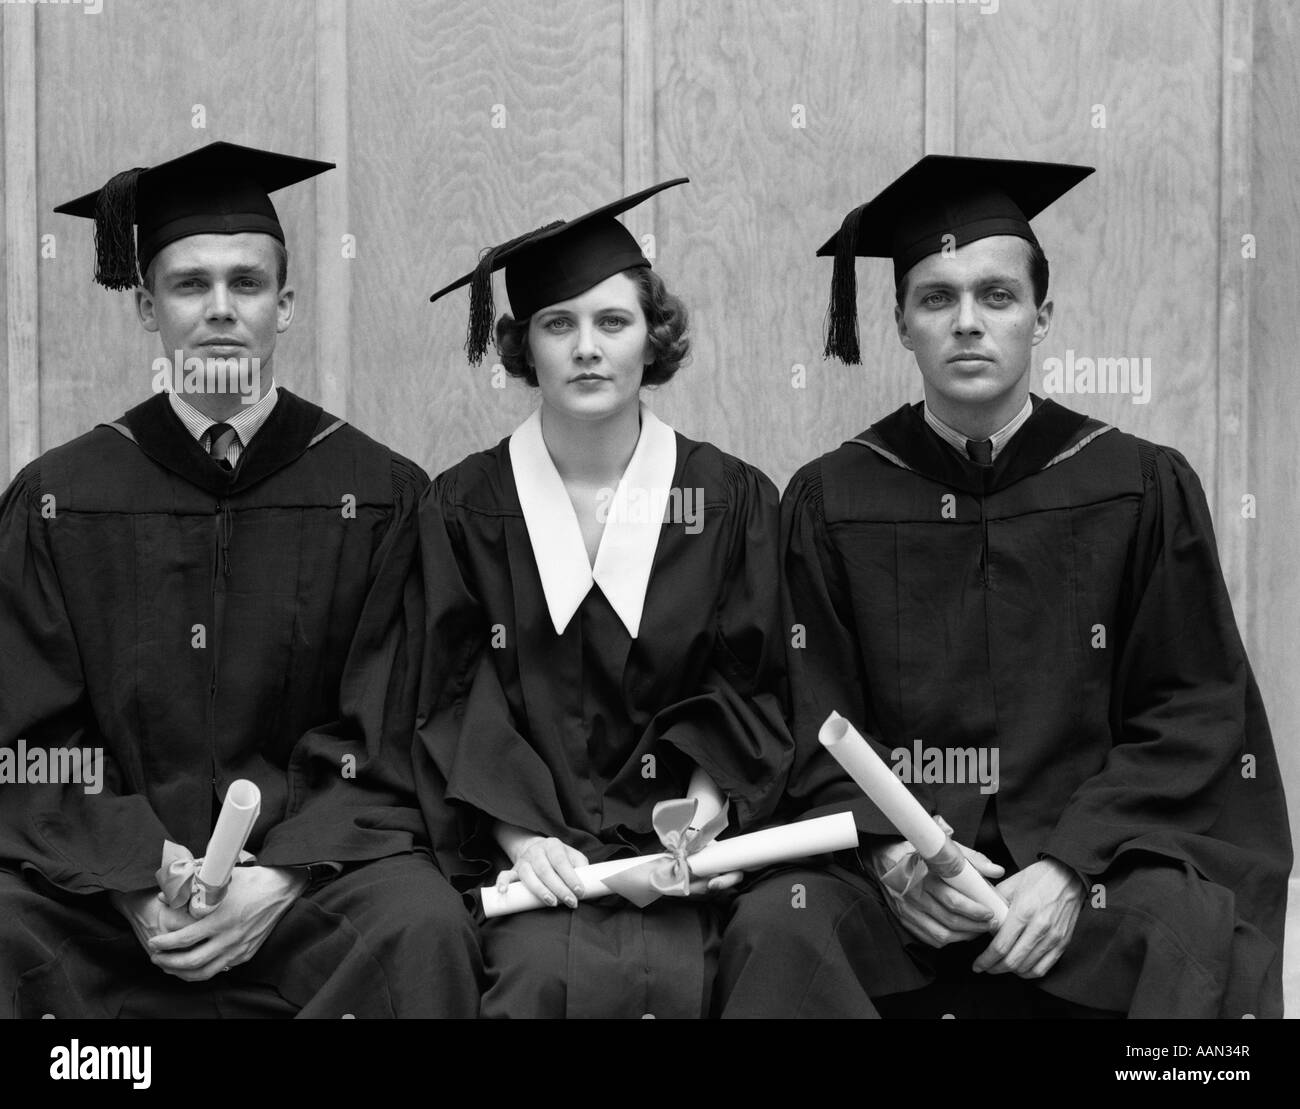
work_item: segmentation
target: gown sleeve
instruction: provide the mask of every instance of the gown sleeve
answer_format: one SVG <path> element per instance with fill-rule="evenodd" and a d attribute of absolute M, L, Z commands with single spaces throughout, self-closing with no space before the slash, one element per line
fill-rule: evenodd
<path fill-rule="evenodd" d="M 364 862 L 407 852 L 428 842 L 416 800 L 410 758 L 423 640 L 423 594 L 417 557 L 416 508 L 429 479 L 417 465 L 395 456 L 393 462 L 394 509 L 388 528 L 371 559 L 369 588 L 347 653 L 339 693 L 339 719 L 308 731 L 295 746 L 288 766 L 289 796 L 284 819 L 269 831 L 257 856 L 260 865 L 283 866 L 322 862 Z"/>
<path fill-rule="evenodd" d="M 0 776 L 0 866 L 36 871 L 49 882 L 72 893 L 127 892 L 152 887 L 167 832 L 145 796 L 130 789 L 123 765 L 139 775 L 140 751 L 107 751 L 88 698 L 80 652 L 95 650 L 95 644 L 77 642 L 52 553 L 49 530 L 58 526 L 57 502 L 41 488 L 39 459 L 20 473 L 0 500 L 0 757 L 9 756 L 9 772 Z M 32 765 L 34 756 L 49 765 L 47 751 L 76 749 L 84 761 L 102 751 L 102 778 L 88 789 L 85 780 L 63 784 L 17 780 L 19 762 Z"/>
<path fill-rule="evenodd" d="M 897 830 L 835 762 L 816 737 L 820 728 L 833 709 L 853 724 L 888 765 L 890 752 L 869 733 L 870 693 L 861 662 L 863 655 L 854 624 L 854 609 L 838 552 L 830 537 L 825 516 L 820 462 L 813 462 L 795 474 L 786 490 L 781 504 L 782 604 L 790 634 L 786 646 L 796 752 L 788 790 L 793 808 L 809 816 L 852 810 L 861 832 L 896 837 Z M 908 786 L 929 811 L 933 812 L 932 796 L 923 784 Z"/>
<path fill-rule="evenodd" d="M 425 639 L 428 645 L 422 668 L 413 755 L 419 803 L 431 836 L 439 867 L 456 888 L 465 893 L 486 881 L 499 854 L 491 829 L 497 818 L 550 835 L 565 836 L 546 813 L 560 810 L 548 769 L 519 733 L 490 655 L 492 631 L 467 559 L 457 501 L 457 477 L 454 469 L 438 477 L 422 501 L 419 514 L 420 555 L 426 589 Z M 484 761 L 474 757 L 475 750 L 488 746 L 503 758 Z M 511 782 L 510 790 L 501 790 L 499 781 Z"/>
<path fill-rule="evenodd" d="M 777 542 L 779 529 L 778 496 L 772 483 L 757 470 L 728 457 L 723 462 L 724 485 L 727 490 L 727 512 L 722 524 L 729 532 L 719 600 L 714 614 L 715 650 L 697 691 L 654 714 L 646 736 L 669 744 L 710 775 L 732 804 L 732 832 L 763 823 L 773 814 L 785 791 L 794 745 L 785 720 L 785 683 L 779 603 Z"/>
<path fill-rule="evenodd" d="M 1165 448 L 1150 448 L 1144 463 L 1145 483 L 1116 666 L 1112 707 L 1114 744 L 1101 770 L 1077 788 L 1041 853 L 1058 859 L 1084 875 L 1101 875 L 1123 850 L 1144 850 L 1185 859 L 1215 880 L 1276 904 L 1291 865 L 1291 844 L 1276 757 L 1260 696 L 1236 626 L 1218 558 L 1209 510 L 1197 476 L 1179 453 Z"/>

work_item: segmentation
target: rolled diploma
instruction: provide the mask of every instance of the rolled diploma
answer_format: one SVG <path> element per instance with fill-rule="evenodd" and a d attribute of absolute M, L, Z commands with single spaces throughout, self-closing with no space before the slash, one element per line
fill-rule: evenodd
<path fill-rule="evenodd" d="M 836 712 L 832 712 L 819 731 L 818 739 L 924 860 L 932 859 L 944 846 L 949 837 L 850 723 Z M 994 912 L 994 925 L 1000 926 L 1008 911 L 1007 903 L 966 859 L 960 873 L 942 879 L 960 892 Z"/>
<path fill-rule="evenodd" d="M 260 812 L 260 791 L 256 784 L 246 778 L 231 782 L 203 859 L 197 878 L 199 886 L 195 896 L 199 904 L 191 903 L 191 913 L 197 908 L 205 908 L 209 911 L 220 902 L 235 866 Z"/>
<path fill-rule="evenodd" d="M 849 812 L 789 824 L 713 842 L 687 858 L 692 877 L 705 878 L 735 870 L 753 869 L 798 858 L 852 848 L 858 841 L 855 821 Z M 547 907 L 521 883 L 516 881 L 510 884 L 505 895 L 498 894 L 495 886 L 480 889 L 485 916 L 493 917 Z M 661 853 L 588 865 L 575 868 L 583 887 L 583 900 L 611 894 L 601 879 L 661 857 Z"/>

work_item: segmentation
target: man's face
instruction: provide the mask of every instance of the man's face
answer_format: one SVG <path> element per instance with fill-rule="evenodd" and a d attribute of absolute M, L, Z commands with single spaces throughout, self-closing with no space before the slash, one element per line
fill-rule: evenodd
<path fill-rule="evenodd" d="M 957 412 L 985 412 L 1022 405 L 1027 394 L 1033 349 L 1047 334 L 1053 310 L 1050 300 L 1036 308 L 1030 279 L 1028 243 L 1016 236 L 992 236 L 964 245 L 947 256 L 936 252 L 919 261 L 907 274 L 905 302 L 894 310 L 900 339 L 915 356 L 926 387 L 927 401 L 943 415 Z"/>
<path fill-rule="evenodd" d="M 287 329 L 294 314 L 294 290 L 277 286 L 278 255 L 275 240 L 267 234 L 251 233 L 227 234 L 204 234 L 187 237 L 166 246 L 153 262 L 153 291 L 137 289 L 137 308 L 143 327 L 160 335 L 164 353 L 169 359 L 178 348 L 186 359 L 257 359 L 262 381 L 270 382 L 270 365 L 278 333 Z"/>

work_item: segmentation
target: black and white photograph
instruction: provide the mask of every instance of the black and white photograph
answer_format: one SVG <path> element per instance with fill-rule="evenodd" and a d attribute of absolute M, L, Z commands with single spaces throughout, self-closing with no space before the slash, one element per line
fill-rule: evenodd
<path fill-rule="evenodd" d="M 429 1042 L 516 1058 L 485 1020 L 749 1020 L 781 1025 L 604 1037 L 546 1029 L 547 1054 L 689 1051 L 756 1080 L 762 1043 L 814 1044 L 793 1020 L 873 1020 L 863 1044 L 970 1096 L 995 1057 L 1097 1092 L 1207 1089 L 1223 1100 L 1282 1075 L 1300 1000 L 1300 903 L 1292 841 L 1300 820 L 1300 373 L 1300 5 L 1264 0 L 0 0 L 0 1008 L 2 1069 L 29 1095 L 222 1086 L 220 1060 L 253 1037 L 266 1051 L 334 1053 L 416 1041 L 365 1020 L 440 1020 Z M 265 1020 L 328 1020 L 314 1041 Z"/>

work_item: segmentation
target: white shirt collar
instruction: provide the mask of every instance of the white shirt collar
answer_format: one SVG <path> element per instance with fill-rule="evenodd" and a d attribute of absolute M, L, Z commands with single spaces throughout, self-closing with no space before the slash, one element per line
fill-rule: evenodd
<path fill-rule="evenodd" d="M 668 497 L 676 467 L 677 435 L 642 403 L 640 410 L 641 432 L 632 458 L 607 504 L 606 519 L 594 566 L 589 561 L 575 510 L 543 439 L 539 408 L 511 435 L 509 446 L 511 465 L 531 545 L 556 634 L 562 634 L 591 588 L 597 584 L 632 638 L 637 636 Z"/>
<path fill-rule="evenodd" d="M 1027 420 L 1033 411 L 1032 400 L 1027 396 L 1023 407 L 1015 417 L 990 437 L 992 448 L 992 458 L 996 459 L 1002 448 Z M 932 413 L 927 404 L 923 404 L 924 418 L 930 427 L 964 457 L 969 457 L 966 446 L 969 437 L 952 428 Z"/>
<path fill-rule="evenodd" d="M 241 406 L 238 412 L 225 422 L 237 432 L 242 446 L 247 447 L 253 437 L 265 423 L 278 399 L 276 384 L 273 378 L 267 392 L 254 404 Z M 205 415 L 173 391 L 168 390 L 168 398 L 173 410 L 193 437 L 200 442 L 208 429 L 218 422 Z"/>

